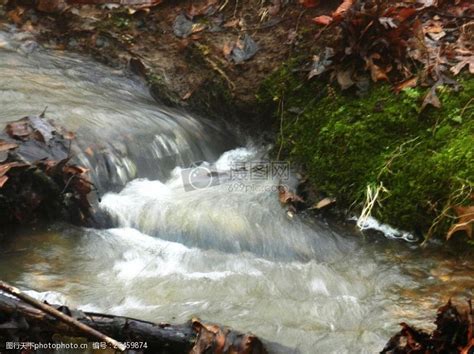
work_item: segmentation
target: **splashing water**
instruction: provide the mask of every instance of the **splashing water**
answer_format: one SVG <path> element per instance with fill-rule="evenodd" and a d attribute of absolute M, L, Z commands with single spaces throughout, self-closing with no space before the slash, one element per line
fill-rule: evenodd
<path fill-rule="evenodd" d="M 289 219 L 279 204 L 276 191 L 277 179 L 236 183 L 229 178 L 233 162 L 262 160 L 266 152 L 251 146 L 236 148 L 239 140 L 215 124 L 156 105 L 140 82 L 80 57 L 40 50 L 19 34 L 0 34 L 0 123 L 34 113 L 39 113 L 48 105 L 48 115 L 67 128 L 78 132 L 78 160 L 92 169 L 92 176 L 104 189 L 117 188 L 105 195 L 100 207 L 112 217 L 116 227 L 104 230 L 80 228 L 59 224 L 46 231 L 25 230 L 4 241 L 0 250 L 0 278 L 36 292 L 32 294 L 89 310 L 107 312 L 155 321 L 185 321 L 194 316 L 254 333 L 265 340 L 286 346 L 269 345 L 276 353 L 376 353 L 403 320 L 427 328 L 437 307 L 450 297 L 461 298 L 472 293 L 474 268 L 468 255 L 443 253 L 436 249 L 418 249 L 414 246 L 381 238 L 365 239 L 342 227 L 299 216 Z M 207 188 L 190 188 L 188 164 L 205 159 L 201 167 L 218 170 L 217 181 Z M 89 146 L 94 154 L 80 154 Z"/>

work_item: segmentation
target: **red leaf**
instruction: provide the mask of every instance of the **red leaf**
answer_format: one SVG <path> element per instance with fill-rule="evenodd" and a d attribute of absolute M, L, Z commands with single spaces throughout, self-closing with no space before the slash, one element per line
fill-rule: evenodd
<path fill-rule="evenodd" d="M 333 19 L 332 17 L 324 15 L 320 16 L 318 16 L 312 19 L 312 21 L 319 25 L 323 25 L 325 26 L 330 24 L 331 22 L 332 24 Z"/>
<path fill-rule="evenodd" d="M 404 22 L 414 14 L 418 11 L 414 8 L 402 8 L 399 12 L 394 18 L 400 22 Z"/>
<path fill-rule="evenodd" d="M 333 19 L 338 19 L 342 18 L 347 11 L 351 8 L 355 1 L 356 0 L 344 0 L 338 8 L 334 11 L 332 15 Z"/>
<path fill-rule="evenodd" d="M 309 8 L 313 8 L 319 5 L 319 0 L 299 0 L 299 3 L 303 5 L 304 7 Z"/>

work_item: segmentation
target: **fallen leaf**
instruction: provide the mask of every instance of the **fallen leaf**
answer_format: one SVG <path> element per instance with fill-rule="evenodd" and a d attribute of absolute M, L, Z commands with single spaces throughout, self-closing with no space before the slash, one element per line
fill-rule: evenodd
<path fill-rule="evenodd" d="M 203 30 L 207 28 L 207 25 L 203 23 L 196 23 L 192 25 L 191 32 L 192 34 L 203 31 Z"/>
<path fill-rule="evenodd" d="M 342 90 L 345 90 L 349 88 L 355 84 L 356 83 L 352 80 L 352 76 L 353 70 L 349 69 L 348 70 L 338 71 L 336 75 L 337 80 Z"/>
<path fill-rule="evenodd" d="M 473 227 L 472 223 L 474 222 L 474 206 L 454 206 L 453 208 L 458 218 L 457 223 L 452 226 L 448 231 L 446 238 L 448 240 L 451 238 L 453 234 L 459 231 L 464 231 L 470 239 L 472 236 L 472 231 Z"/>
<path fill-rule="evenodd" d="M 17 25 L 21 24 L 23 15 L 25 11 L 25 8 L 18 6 L 15 9 L 8 12 L 8 16 L 12 22 L 13 22 Z"/>
<path fill-rule="evenodd" d="M 29 124 L 34 131 L 39 139 L 35 139 L 48 143 L 52 138 L 54 132 L 56 131 L 54 127 L 45 120 L 42 118 L 38 116 L 31 116 L 27 117 Z"/>
<path fill-rule="evenodd" d="M 331 198 L 327 197 L 321 200 L 310 208 L 311 209 L 321 209 L 333 204 L 337 201 L 336 200 L 335 198 Z"/>
<path fill-rule="evenodd" d="M 240 20 L 236 18 L 236 19 L 231 20 L 226 22 L 223 26 L 225 28 L 233 28 L 237 26 L 239 24 Z"/>
<path fill-rule="evenodd" d="M 200 354 L 209 352 L 209 348 L 212 348 L 212 353 L 253 354 L 263 354 L 267 352 L 259 339 L 251 334 L 247 334 L 239 333 L 227 328 L 214 325 L 205 324 L 195 317 L 191 321 L 193 329 L 196 333 L 197 337 L 193 347 L 190 352 L 190 354 Z"/>
<path fill-rule="evenodd" d="M 344 0 L 341 4 L 332 14 L 333 19 L 339 19 L 343 17 L 347 11 L 351 8 L 355 1 L 356 0 Z"/>
<path fill-rule="evenodd" d="M 393 18 L 389 17 L 381 17 L 378 19 L 381 24 L 387 29 L 392 28 L 396 28 L 398 27 L 396 23 L 395 23 Z"/>
<path fill-rule="evenodd" d="M 87 147 L 84 151 L 87 155 L 91 157 L 94 156 L 94 152 L 92 148 L 90 147 L 91 146 Z"/>
<path fill-rule="evenodd" d="M 121 0 L 117 1 L 109 0 L 66 0 L 70 4 L 109 4 L 111 3 L 115 5 L 130 6 L 136 6 L 140 8 L 152 7 L 160 4 L 163 0 Z M 46 0 L 44 1 L 50 1 Z"/>
<path fill-rule="evenodd" d="M 197 16 L 208 16 L 213 14 L 216 10 L 214 6 L 219 2 L 216 0 L 209 0 L 205 3 L 200 5 L 192 4 L 191 7 L 187 13 L 187 15 L 191 18 L 193 18 Z"/>
<path fill-rule="evenodd" d="M 333 48 L 326 47 L 324 51 L 321 55 L 314 55 L 313 58 L 313 62 L 311 70 L 308 76 L 308 79 L 311 79 L 312 77 L 320 75 L 326 71 L 332 63 L 331 57 L 332 58 L 334 54 Z"/>
<path fill-rule="evenodd" d="M 8 176 L 0 176 L 0 187 L 1 189 L 8 180 Z"/>
<path fill-rule="evenodd" d="M 188 100 L 191 96 L 193 92 L 191 91 L 188 92 L 180 98 L 185 101 L 186 100 Z"/>
<path fill-rule="evenodd" d="M 417 9 L 413 7 L 404 7 L 399 10 L 398 14 L 394 16 L 395 19 L 401 23 L 404 22 L 416 13 L 417 13 Z"/>
<path fill-rule="evenodd" d="M 279 185 L 278 188 L 278 192 L 279 200 L 282 205 L 284 205 L 296 202 L 305 202 L 302 198 L 295 194 L 291 192 L 290 192 L 288 187 L 283 185 Z"/>
<path fill-rule="evenodd" d="M 11 162 L 1 165 L 0 166 L 0 188 L 7 182 L 8 178 L 9 177 L 5 175 L 10 171 L 10 169 L 17 167 L 22 167 L 26 165 L 18 162 Z"/>
<path fill-rule="evenodd" d="M 11 143 L 0 139 L 0 152 L 6 151 L 17 148 L 18 146 L 19 145 L 15 143 Z"/>
<path fill-rule="evenodd" d="M 313 8 L 319 5 L 319 0 L 299 0 L 299 3 L 305 7 L 308 8 Z"/>
<path fill-rule="evenodd" d="M 226 44 L 225 42 L 223 49 L 223 53 L 226 58 L 230 59 L 230 55 L 235 45 L 234 43 L 227 42 Z"/>
<path fill-rule="evenodd" d="M 332 23 L 333 22 L 333 18 L 329 16 L 325 15 L 321 15 L 323 16 L 318 16 L 312 19 L 312 21 L 319 25 L 323 25 L 326 26 Z"/>
<path fill-rule="evenodd" d="M 278 14 L 281 9 L 281 0 L 272 0 L 272 4 L 268 7 L 268 13 L 272 16 L 274 16 Z"/>
<path fill-rule="evenodd" d="M 424 99 L 421 107 L 422 111 L 427 105 L 431 105 L 437 108 L 439 108 L 441 107 L 441 103 L 436 93 L 436 89 L 437 85 L 433 85 L 431 89 L 429 90 Z"/>
<path fill-rule="evenodd" d="M 395 86 L 394 90 L 398 93 L 403 90 L 407 88 L 409 88 L 416 87 L 416 86 L 418 82 L 418 77 L 415 76 L 400 83 Z"/>
<path fill-rule="evenodd" d="M 380 54 L 376 53 L 375 53 L 370 56 L 370 57 L 366 59 L 366 66 L 370 71 L 372 80 L 375 82 L 382 80 L 384 80 L 388 81 L 389 79 L 387 75 L 388 70 L 382 68 L 374 63 L 374 59 L 379 59 L 381 58 Z"/>
<path fill-rule="evenodd" d="M 458 60 L 460 60 L 455 66 L 450 69 L 451 71 L 454 75 L 458 75 L 461 70 L 466 66 L 468 66 L 468 71 L 469 69 L 470 74 L 474 74 L 474 56 L 470 56 L 468 57 L 457 57 Z"/>
<path fill-rule="evenodd" d="M 12 138 L 21 139 L 25 139 L 29 137 L 33 132 L 33 131 L 29 124 L 26 120 L 25 118 L 21 119 L 21 120 L 7 124 L 5 130 L 8 135 Z"/>
<path fill-rule="evenodd" d="M 43 12 L 50 13 L 55 13 L 60 12 L 66 9 L 67 3 L 63 0 L 37 0 L 36 7 L 38 10 Z"/>
<path fill-rule="evenodd" d="M 438 0 L 418 0 L 418 3 L 422 4 L 424 8 L 427 7 L 437 7 L 438 5 Z"/>

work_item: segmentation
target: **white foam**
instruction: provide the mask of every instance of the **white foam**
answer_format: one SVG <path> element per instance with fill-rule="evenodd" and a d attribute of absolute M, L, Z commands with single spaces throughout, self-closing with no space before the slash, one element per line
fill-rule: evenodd
<path fill-rule="evenodd" d="M 39 292 L 37 291 L 31 290 L 27 290 L 23 292 L 39 301 L 44 302 L 46 301 L 50 304 L 54 304 L 67 305 L 68 303 L 67 298 L 62 294 L 58 292 L 54 291 Z"/>
<path fill-rule="evenodd" d="M 132 228 L 109 229 L 108 232 L 117 237 L 121 238 L 120 243 L 126 242 L 131 246 L 122 254 L 122 258 L 116 261 L 112 268 L 116 277 L 126 281 L 133 281 L 139 278 L 148 278 L 165 277 L 171 275 L 177 275 L 183 278 L 194 279 L 201 279 L 220 280 L 236 274 L 244 274 L 257 277 L 262 276 L 262 272 L 244 262 L 233 262 L 231 269 L 227 269 L 227 265 L 223 265 L 224 270 L 206 269 L 197 269 L 192 260 L 205 258 L 210 256 L 204 251 L 193 248 L 189 248 L 179 243 L 167 241 L 152 237 L 144 234 Z"/>
<path fill-rule="evenodd" d="M 402 239 L 408 242 L 415 242 L 419 240 L 412 234 L 408 232 L 399 230 L 390 226 L 390 225 L 382 223 L 373 217 L 369 216 L 364 220 L 360 220 L 356 217 L 352 217 L 348 220 L 358 221 L 358 226 L 362 231 L 367 230 L 376 230 L 382 232 L 387 238 L 394 239 Z"/>
<path fill-rule="evenodd" d="M 218 172 L 222 172 L 231 170 L 234 164 L 238 162 L 246 162 L 250 161 L 256 157 L 257 153 L 256 149 L 240 147 L 242 148 L 233 149 L 222 154 L 220 158 L 216 161 L 215 166 Z"/>

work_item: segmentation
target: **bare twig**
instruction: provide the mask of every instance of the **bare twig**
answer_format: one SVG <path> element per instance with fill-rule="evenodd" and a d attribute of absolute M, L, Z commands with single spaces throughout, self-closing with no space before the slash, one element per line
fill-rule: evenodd
<path fill-rule="evenodd" d="M 388 192 L 386 188 L 384 187 L 381 181 L 380 184 L 376 187 L 372 185 L 367 185 L 366 196 L 366 200 L 363 207 L 362 211 L 357 221 L 357 226 L 362 230 L 365 226 L 367 221 L 370 216 L 375 205 L 378 201 L 380 193 L 383 192 Z"/>

